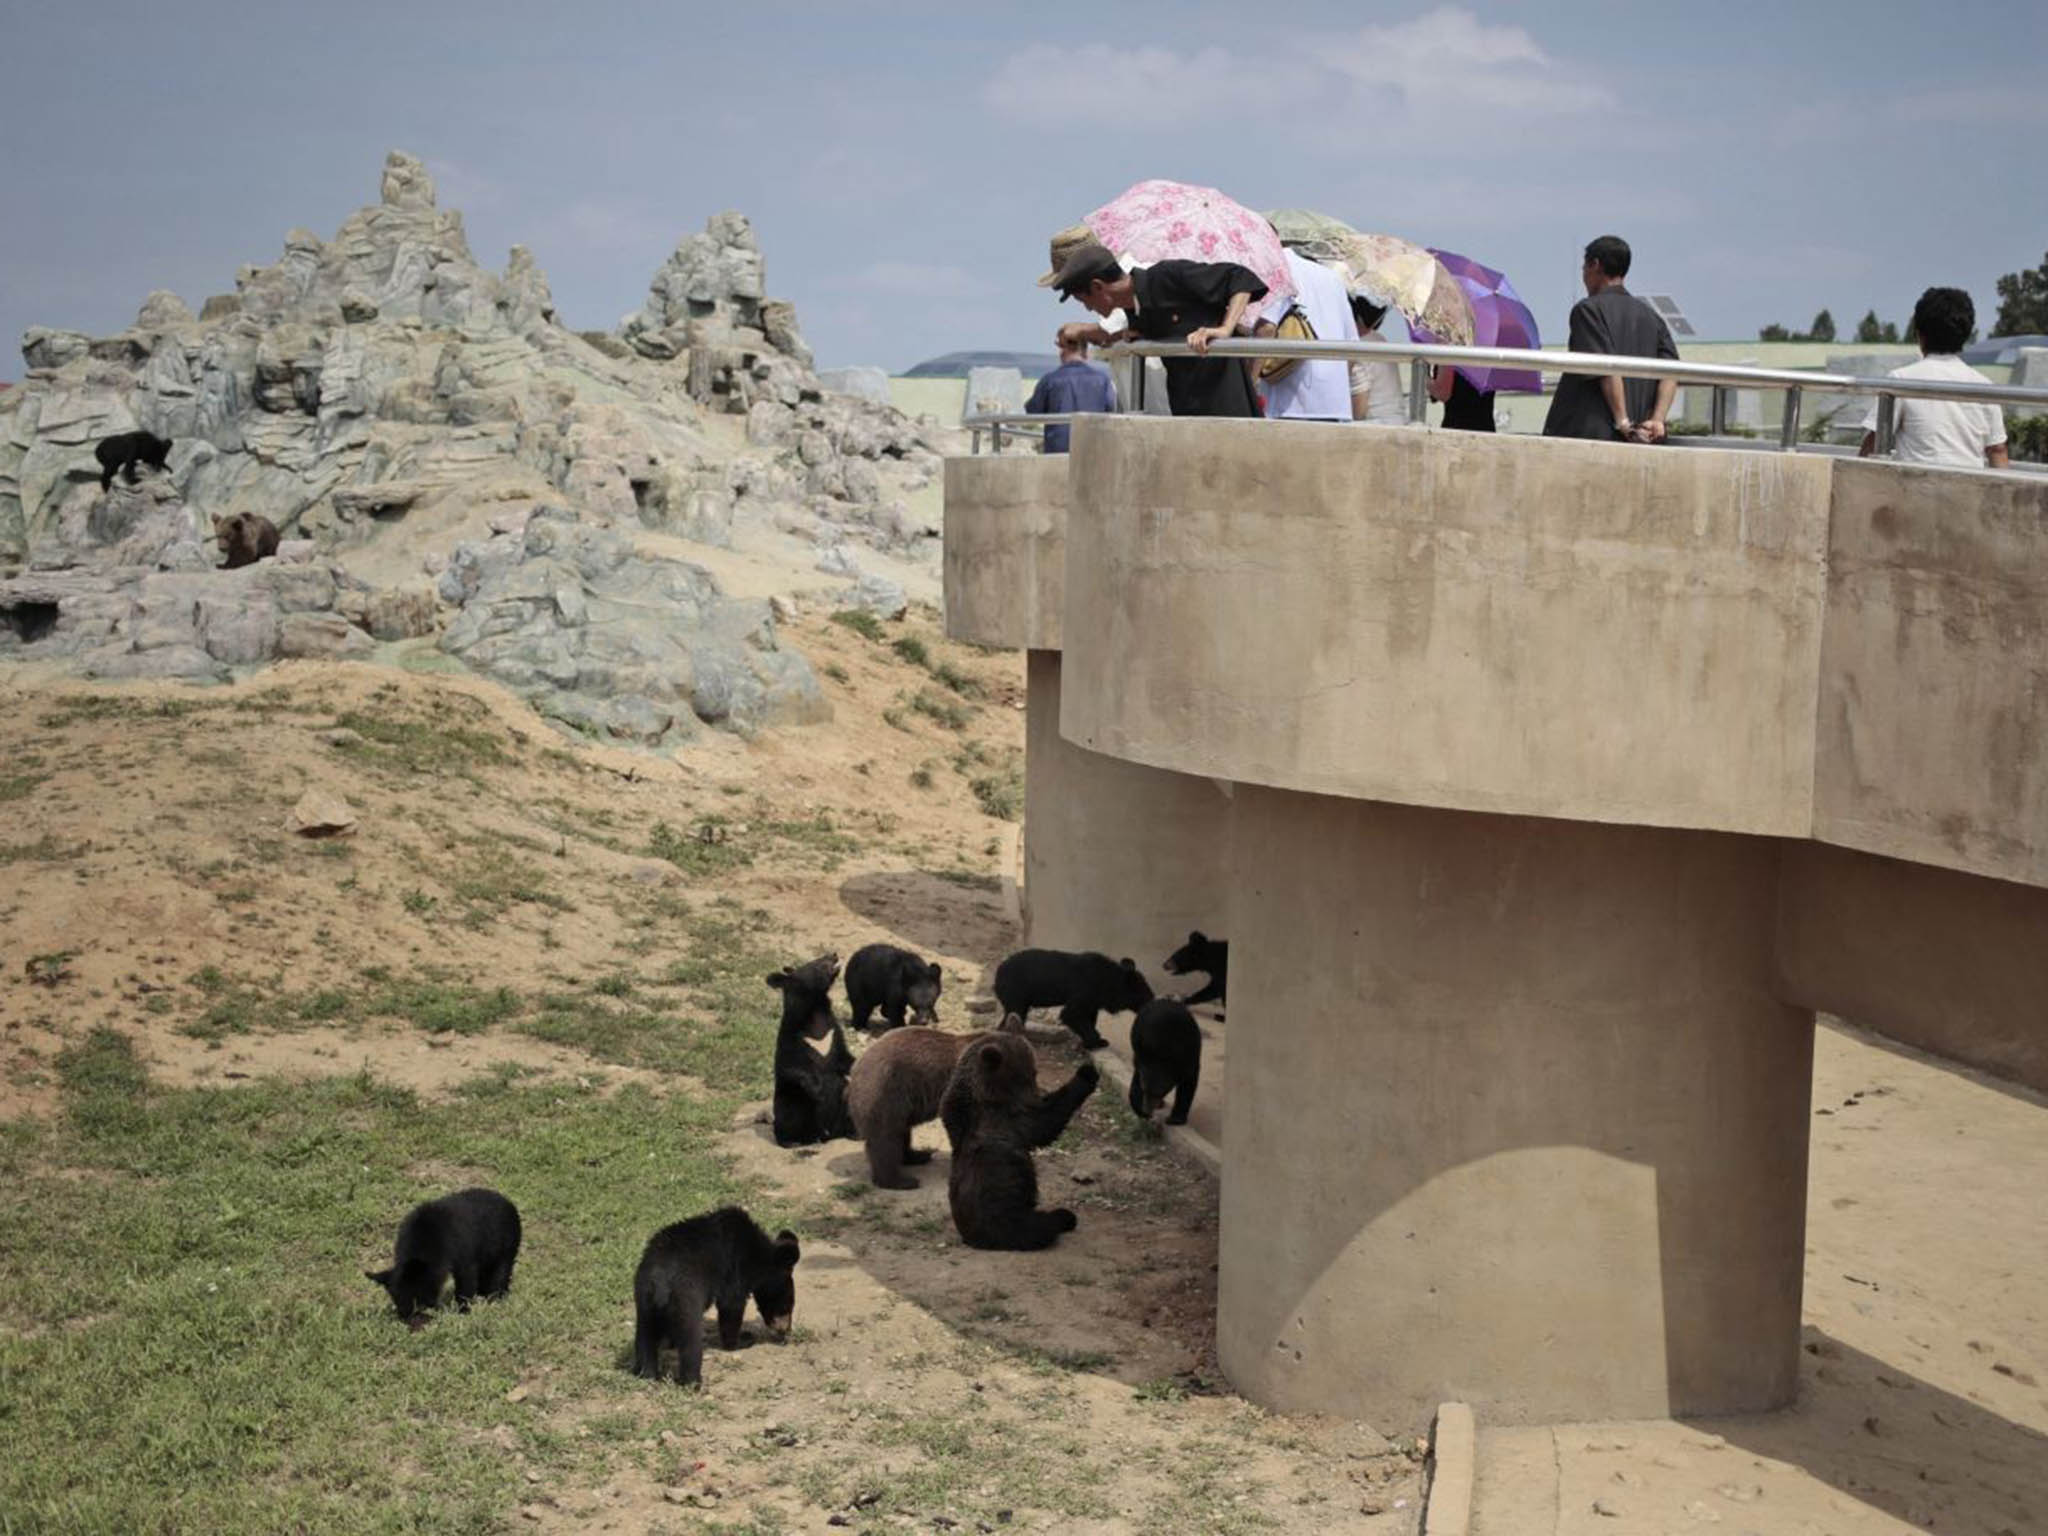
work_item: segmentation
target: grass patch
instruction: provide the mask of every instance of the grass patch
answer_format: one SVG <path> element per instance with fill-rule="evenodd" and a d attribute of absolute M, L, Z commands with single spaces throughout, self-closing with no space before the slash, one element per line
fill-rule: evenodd
<path fill-rule="evenodd" d="M 389 716 L 350 710 L 337 716 L 333 726 L 355 731 L 364 740 L 345 749 L 415 773 L 465 775 L 479 767 L 505 764 L 514 760 L 505 738 L 497 732 L 433 720 Z M 440 701 L 455 708 L 455 695 Z"/>
<path fill-rule="evenodd" d="M 929 689 L 921 689 L 907 700 L 907 706 L 912 712 L 928 717 L 948 730 L 963 731 L 974 715 L 971 709 Z"/>
<path fill-rule="evenodd" d="M 980 682 L 950 662 L 942 661 L 930 669 L 933 679 L 951 691 L 966 698 L 979 699 L 986 697 L 986 690 Z"/>
<path fill-rule="evenodd" d="M 87 695 L 63 700 L 57 708 L 39 717 L 38 724 L 47 729 L 62 729 L 77 723 L 125 719 L 146 719 L 165 720 L 185 718 L 206 709 L 219 708 L 217 704 L 192 700 Z"/>
<path fill-rule="evenodd" d="M 879 642 L 885 637 L 882 621 L 874 614 L 865 610 L 850 609 L 837 611 L 830 615 L 830 621 L 848 629 L 870 641 Z"/>
<path fill-rule="evenodd" d="M 746 866 L 753 861 L 753 853 L 733 837 L 730 822 L 722 816 L 712 815 L 704 818 L 688 831 L 679 830 L 664 821 L 656 822 L 650 833 L 647 852 L 676 866 L 687 874 L 701 878 L 726 873 Z"/>
<path fill-rule="evenodd" d="M 0 803 L 24 799 L 49 778 L 48 774 L 25 772 L 17 772 L 10 774 L 0 774 Z"/>
<path fill-rule="evenodd" d="M 891 645 L 892 652 L 903 661 L 922 669 L 929 669 L 931 664 L 930 654 L 922 639 L 913 635 L 906 635 L 895 640 Z"/>
<path fill-rule="evenodd" d="M 685 1432 L 702 1400 L 638 1383 L 617 1368 L 631 1325 L 620 1304 L 647 1233 L 680 1215 L 746 1196 L 711 1149 L 731 1107 L 625 1089 L 613 1095 L 490 1075 L 438 1106 L 364 1077 L 171 1091 L 149 1085 L 125 1037 L 100 1029 L 58 1058 L 66 1114 L 34 1135 L 0 1133 L 0 1436 L 0 1527 L 8 1530 L 451 1533 L 510 1528 L 531 1465 L 559 1487 L 600 1482 L 619 1450 L 605 1435 L 571 1436 L 561 1422 L 643 1418 L 650 1399 Z M 395 1225 L 409 1207 L 461 1180 L 501 1188 L 520 1205 L 526 1238 L 511 1297 L 408 1333 L 360 1271 L 387 1261 Z M 545 1402 L 507 1403 L 507 1392 L 542 1375 Z M 730 1368 L 714 1353 L 706 1378 Z M 508 1446 L 484 1433 L 508 1425 Z"/>
<path fill-rule="evenodd" d="M 63 862 L 80 856 L 90 850 L 90 843 L 66 844 L 51 834 L 46 833 L 34 842 L 14 844 L 0 843 L 0 865 L 22 862 Z"/>

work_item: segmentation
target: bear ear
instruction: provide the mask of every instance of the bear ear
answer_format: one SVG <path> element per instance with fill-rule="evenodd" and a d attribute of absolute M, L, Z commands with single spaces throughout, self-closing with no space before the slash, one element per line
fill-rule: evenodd
<path fill-rule="evenodd" d="M 994 1072 L 1002 1067 L 1004 1054 L 1000 1046 L 993 1043 L 985 1043 L 979 1050 L 979 1064 L 984 1072 Z"/>
<path fill-rule="evenodd" d="M 1199 931 L 1194 931 L 1190 933 L 1189 941 L 1191 945 L 1202 945 L 1208 942 L 1204 935 Z"/>
<path fill-rule="evenodd" d="M 1133 959 L 1126 957 L 1119 962 L 1122 969 L 1129 971 L 1135 972 L 1137 968 Z"/>
<path fill-rule="evenodd" d="M 938 982 L 942 980 L 942 968 L 940 963 L 935 961 L 930 963 L 926 968 L 931 981 Z"/>
<path fill-rule="evenodd" d="M 774 1246 L 774 1261 L 779 1267 L 792 1268 L 800 1261 L 800 1248 L 798 1240 L 794 1233 L 786 1229 L 778 1234 Z"/>
<path fill-rule="evenodd" d="M 388 1288 L 395 1272 L 391 1267 L 381 1271 L 364 1271 L 365 1278 L 382 1287 Z"/>
<path fill-rule="evenodd" d="M 790 984 L 790 978 L 787 972 L 778 970 L 765 978 L 766 985 L 774 989 L 783 990 Z"/>
<path fill-rule="evenodd" d="M 213 514 L 211 519 L 214 530 L 218 533 L 223 527 L 226 520 L 221 514 Z"/>
<path fill-rule="evenodd" d="M 998 1033 L 1022 1034 L 1025 1029 L 1025 1023 L 1022 1016 L 1013 1012 L 1005 1014 L 999 1026 Z"/>

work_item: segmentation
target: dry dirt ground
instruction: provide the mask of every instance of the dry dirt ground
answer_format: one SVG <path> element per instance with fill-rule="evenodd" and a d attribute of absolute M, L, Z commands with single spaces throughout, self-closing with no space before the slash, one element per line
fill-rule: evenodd
<path fill-rule="evenodd" d="M 141 1062 L 133 1103 L 312 1079 L 356 1081 L 334 1121 L 279 1153 L 281 1173 L 370 1122 L 372 1083 L 409 1090 L 395 1104 L 458 1105 L 480 1079 L 658 1104 L 701 1099 L 721 1115 L 709 1148 L 718 1176 L 804 1233 L 796 1342 L 707 1357 L 705 1396 L 631 1379 L 612 1358 L 566 1360 L 540 1319 L 552 1225 L 528 1212 L 529 1249 L 509 1303 L 411 1335 L 389 1325 L 359 1275 L 411 1200 L 498 1176 L 473 1155 L 423 1153 L 385 1174 L 411 1191 L 327 1242 L 332 1271 L 303 1276 L 300 1305 L 345 1318 L 379 1349 L 462 1350 L 465 1330 L 527 1328 L 539 1343 L 463 1429 L 493 1458 L 446 1527 L 608 1531 L 981 1529 L 1413 1531 L 1423 1426 L 1276 1419 L 1227 1394 L 1212 1366 L 1215 1191 L 1101 1092 L 1041 1164 L 1046 1201 L 1076 1208 L 1081 1229 L 1043 1255 L 979 1254 L 956 1245 L 944 1204 L 944 1145 L 912 1195 L 870 1190 L 853 1142 L 796 1154 L 775 1147 L 760 1122 L 777 997 L 759 979 L 766 964 L 891 939 L 943 959 L 945 1023 L 974 1028 L 967 1003 L 1016 936 L 1000 877 L 1014 869 L 1023 714 L 1019 663 L 941 642 L 928 610 L 868 635 L 818 614 L 785 631 L 823 672 L 833 722 L 744 741 L 714 735 L 673 761 L 565 741 L 498 688 L 421 669 L 290 663 L 225 689 L 0 682 L 0 1131 L 12 1135 L 18 1188 L 0 1194 L 7 1230 L 34 1231 L 54 1188 L 108 1188 L 146 1226 L 153 1176 L 101 1148 L 93 1167 L 64 1165 L 83 1115 L 71 1095 L 110 1048 Z M 326 1500 L 378 1485 L 439 1511 L 435 1458 L 425 1449 L 302 1488 L 281 1451 L 246 1507 L 233 1489 L 208 1491 L 212 1528 L 271 1528 L 291 1509 L 301 1528 L 409 1528 L 403 1501 L 382 1515 Z M 55 1405 L 33 1374 L 55 1338 L 88 1338 L 122 1308 L 118 1290 L 89 1302 L 0 1301 L 0 1376 Z M 0 1528 L 87 1528 L 122 1468 L 45 1466 L 18 1486 L 46 1502 L 0 1514 Z M 593 1334 L 627 1345 L 632 1264 L 646 1229 L 580 1238 L 608 1245 Z M 288 813 L 309 790 L 343 797 L 359 822 L 353 836 L 310 840 L 288 831 Z M 1071 1073 L 1080 1056 L 1053 1032 L 1035 1036 L 1047 1082 Z M 0 1276 L 41 1298 L 49 1278 L 1 1254 Z M 390 1413 L 436 1421 L 432 1393 Z M 228 1209 L 178 1219 L 235 1224 Z"/>

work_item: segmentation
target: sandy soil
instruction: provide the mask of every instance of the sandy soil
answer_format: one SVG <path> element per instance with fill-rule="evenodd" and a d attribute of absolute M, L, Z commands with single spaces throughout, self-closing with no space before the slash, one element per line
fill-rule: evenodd
<path fill-rule="evenodd" d="M 397 1020 L 356 1017 L 199 1039 L 179 1029 L 205 1000 L 208 973 L 290 994 L 361 985 L 367 968 L 446 968 L 463 978 L 533 994 L 662 960 L 667 936 L 641 928 L 655 899 L 732 900 L 769 913 L 791 959 L 888 938 L 944 961 L 947 1023 L 973 1024 L 965 1004 L 1017 937 L 1001 875 L 1015 869 L 1016 827 L 977 806 L 967 779 L 1022 747 L 1021 664 L 941 643 L 929 612 L 900 628 L 978 679 L 987 696 L 957 732 L 902 705 L 931 679 L 875 642 L 814 616 L 789 635 L 824 672 L 834 721 L 746 742 L 715 735 L 674 761 L 565 744 L 517 701 L 476 680 L 375 667 L 293 663 L 224 690 L 0 682 L 0 975 L 0 1118 L 51 1113 L 57 1052 L 101 1022 L 133 1035 L 154 1077 L 176 1085 L 365 1070 L 433 1096 L 504 1060 L 568 1077 L 695 1092 L 689 1078 L 624 1068 L 494 1027 L 475 1034 L 429 1034 Z M 1012 1463 L 991 1472 L 1020 1529 L 1073 1529 L 1045 1487 L 1076 1477 L 1126 1516 L 1087 1528 L 1412 1532 L 1420 1512 L 1419 1428 L 1274 1418 L 1226 1394 L 1213 1368 L 1215 1190 L 1205 1175 L 1154 1147 L 1129 1145 L 1111 1093 L 1104 1113 L 1041 1163 L 1046 1198 L 1081 1210 L 1082 1229 L 1045 1255 L 985 1255 L 959 1248 L 944 1207 L 944 1151 L 914 1194 L 868 1192 L 852 1142 L 797 1156 L 775 1147 L 750 1109 L 724 1139 L 735 1165 L 819 1216 L 805 1236 L 800 1346 L 712 1356 L 720 1412 L 682 1434 L 646 1418 L 651 1470 L 622 1472 L 592 1487 L 537 1484 L 522 1523 L 546 1530 L 657 1531 L 772 1511 L 790 1530 L 828 1530 L 849 1520 L 845 1478 L 909 1475 L 924 1455 L 915 1444 L 877 1448 L 867 1430 L 879 1406 L 978 1425 L 1017 1446 Z M 759 840 L 762 821 L 822 818 L 852 842 L 827 858 L 801 840 L 765 842 L 747 867 L 694 877 L 646 852 L 651 825 Z M 469 732 L 502 745 L 505 761 L 440 760 L 432 737 L 414 758 L 332 734 L 350 716 Z M 285 829 L 289 809 L 309 790 L 344 796 L 359 820 L 352 838 L 308 842 Z M 445 920 L 502 876 L 515 887 L 543 883 L 555 905 L 506 898 L 475 926 Z M 524 1401 L 582 1435 L 588 1404 L 552 1404 L 544 1372 L 525 1386 Z M 1080 1057 L 1057 1029 L 1037 1036 L 1048 1081 L 1071 1073 Z M 762 988 L 762 1029 L 772 1029 L 773 995 Z"/>

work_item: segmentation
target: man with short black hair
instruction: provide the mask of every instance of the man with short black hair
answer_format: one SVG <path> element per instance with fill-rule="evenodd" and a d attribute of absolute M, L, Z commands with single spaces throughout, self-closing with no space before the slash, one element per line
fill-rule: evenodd
<path fill-rule="evenodd" d="M 1205 263 L 1168 259 L 1129 271 L 1102 245 L 1092 242 L 1074 249 L 1054 279 L 1062 301 L 1075 296 L 1102 320 L 1121 310 L 1128 318 L 1126 330 L 1114 334 L 1098 323 L 1070 322 L 1058 328 L 1059 342 L 1106 345 L 1118 340 L 1185 341 L 1199 356 L 1165 359 L 1169 405 L 1174 416 L 1256 417 L 1259 413 L 1243 364 L 1238 358 L 1206 357 L 1210 342 L 1233 335 L 1251 303 L 1265 297 L 1269 288 L 1253 271 L 1234 263 Z"/>
<path fill-rule="evenodd" d="M 1899 462 L 1951 468 L 2006 468 L 2009 458 L 2002 411 L 1996 403 L 1902 398 L 1893 403 L 1896 414 L 1893 456 Z M 1974 304 L 1965 290 L 1930 286 L 1919 298 L 1913 314 L 1913 332 L 1922 350 L 1922 360 L 1891 371 L 1892 378 L 1991 383 L 1983 374 L 1965 364 L 1960 355 L 1975 327 Z M 1868 457 L 1876 452 L 1876 404 L 1867 417 L 1859 456 Z"/>
<path fill-rule="evenodd" d="M 1569 349 L 1575 352 L 1676 359 L 1680 356 L 1663 319 L 1650 306 L 1627 291 L 1623 282 L 1633 260 L 1628 244 L 1617 236 L 1601 236 L 1586 246 L 1581 275 L 1588 297 L 1574 306 L 1570 318 Z M 1545 436 L 1651 443 L 1664 441 L 1667 417 L 1676 393 L 1676 380 L 1568 374 L 1562 375 L 1543 428 Z"/>

